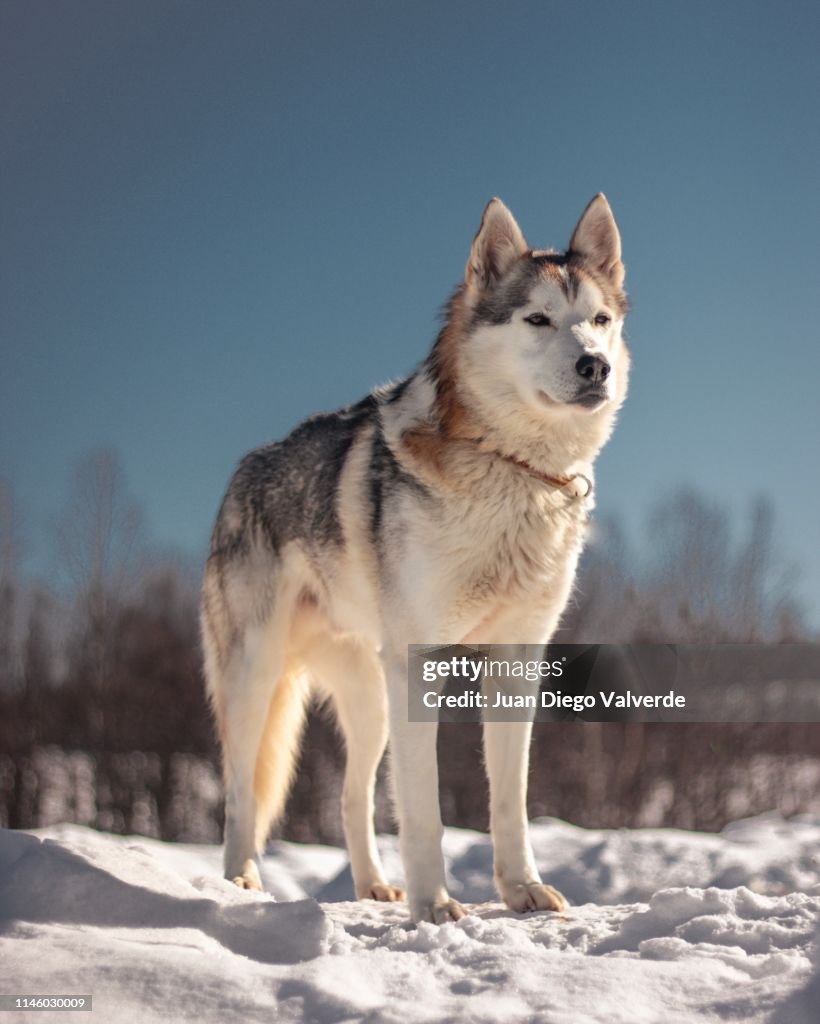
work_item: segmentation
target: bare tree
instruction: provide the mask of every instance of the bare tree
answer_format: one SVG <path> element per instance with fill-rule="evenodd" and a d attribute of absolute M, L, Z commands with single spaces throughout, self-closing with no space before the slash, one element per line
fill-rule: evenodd
<path fill-rule="evenodd" d="M 53 684 L 52 661 L 53 657 L 51 619 L 53 608 L 52 596 L 45 588 L 38 587 L 33 590 L 29 604 L 22 654 L 22 674 L 24 690 L 29 699 L 35 699 Z"/>
<path fill-rule="evenodd" d="M 59 564 L 72 586 L 75 597 L 76 626 L 74 631 L 73 674 L 100 691 L 109 681 L 118 614 L 138 582 L 144 559 L 143 517 L 139 506 L 129 493 L 119 456 L 108 448 L 90 452 L 78 463 L 72 478 L 68 502 L 55 524 Z M 99 727 L 104 732 L 104 714 L 101 710 Z"/>
<path fill-rule="evenodd" d="M 651 517 L 648 537 L 650 550 L 645 570 L 643 596 L 659 631 L 666 640 L 682 642 L 762 642 L 780 639 L 785 620 L 793 633 L 802 615 L 794 598 L 795 575 L 779 554 L 775 541 L 775 511 L 769 498 L 759 498 L 753 503 L 746 535 L 738 537 L 727 509 L 691 490 L 683 491 L 658 506 Z"/>
<path fill-rule="evenodd" d="M 721 640 L 727 609 L 732 608 L 736 597 L 731 591 L 732 562 L 730 520 L 726 509 L 691 490 L 683 490 L 659 504 L 650 516 L 647 537 L 649 549 L 644 587 L 659 628 L 666 638 L 683 642 L 697 640 L 704 642 Z"/>
<path fill-rule="evenodd" d="M 19 569 L 21 550 L 19 513 L 11 485 L 7 480 L 0 479 L 0 688 L 14 685 L 18 675 L 18 654 L 16 638 L 16 618 L 20 596 Z"/>
<path fill-rule="evenodd" d="M 142 555 L 143 519 L 139 505 L 129 494 L 119 456 L 111 449 L 98 449 L 87 454 L 77 463 L 71 482 L 68 504 L 56 523 L 58 553 L 63 569 L 78 592 L 86 593 L 102 589 L 119 594 L 133 579 Z"/>
<path fill-rule="evenodd" d="M 689 489 L 660 502 L 652 511 L 640 546 L 632 551 L 616 522 L 605 522 L 596 529 L 596 539 L 585 554 L 575 598 L 558 639 L 568 642 L 620 642 L 636 640 L 688 643 L 731 642 L 767 642 L 804 638 L 806 631 L 799 603 L 795 597 L 796 575 L 777 548 L 774 507 L 767 497 L 753 502 L 745 532 L 735 528 L 729 509 Z"/>

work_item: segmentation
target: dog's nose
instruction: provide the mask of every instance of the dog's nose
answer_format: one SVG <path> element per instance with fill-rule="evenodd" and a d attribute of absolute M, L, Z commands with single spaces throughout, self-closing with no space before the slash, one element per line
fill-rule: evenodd
<path fill-rule="evenodd" d="M 599 384 L 605 382 L 611 370 L 610 364 L 603 357 L 596 355 L 585 354 L 576 362 L 576 370 L 580 376 L 584 378 L 591 384 Z"/>

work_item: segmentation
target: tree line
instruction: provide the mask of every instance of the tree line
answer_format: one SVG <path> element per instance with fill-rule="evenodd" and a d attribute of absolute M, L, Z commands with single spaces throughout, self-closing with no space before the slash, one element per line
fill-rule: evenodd
<path fill-rule="evenodd" d="M 203 688 L 197 617 L 199 566 L 176 553 L 154 549 L 116 453 L 102 449 L 86 455 L 75 468 L 65 506 L 53 522 L 54 556 L 48 583 L 30 581 L 24 573 L 22 526 L 11 486 L 0 480 L 0 826 L 36 827 L 68 820 L 98 828 L 195 841 L 219 841 L 222 811 L 218 751 Z M 762 497 L 749 509 L 746 523 L 734 523 L 728 509 L 690 489 L 665 498 L 653 510 L 637 545 L 614 520 L 598 523 L 557 640 L 567 643 L 650 641 L 675 643 L 796 641 L 809 637 L 796 592 L 796 576 L 778 551 L 773 505 Z M 571 722 L 539 725 L 534 733 L 530 795 L 531 814 L 560 816 L 581 825 L 662 825 L 716 829 L 732 818 L 777 807 L 788 813 L 812 809 L 820 763 L 820 725 L 687 725 Z M 302 841 L 341 842 L 339 803 L 344 752 L 328 708 L 314 707 L 309 715 L 299 768 L 280 835 Z M 445 822 L 480 828 L 487 827 L 479 726 L 443 724 L 440 731 L 442 808 Z M 379 828 L 392 829 L 384 765 L 377 800 Z"/>

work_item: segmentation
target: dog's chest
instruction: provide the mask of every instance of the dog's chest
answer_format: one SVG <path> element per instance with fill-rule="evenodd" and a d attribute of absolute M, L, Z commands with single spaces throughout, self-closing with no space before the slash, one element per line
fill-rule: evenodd
<path fill-rule="evenodd" d="M 524 500 L 511 500 L 509 495 L 497 494 L 494 499 L 481 501 L 451 517 L 444 527 L 441 538 L 446 560 L 456 578 L 462 600 L 497 596 L 515 599 L 542 596 L 559 580 L 564 581 L 568 572 L 572 573 L 583 543 L 588 514 L 582 501 L 576 501 L 548 492 L 525 493 Z"/>

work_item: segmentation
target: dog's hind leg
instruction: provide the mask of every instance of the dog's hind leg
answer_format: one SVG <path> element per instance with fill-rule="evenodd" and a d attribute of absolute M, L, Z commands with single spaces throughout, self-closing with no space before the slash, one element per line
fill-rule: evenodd
<path fill-rule="evenodd" d="M 342 799 L 343 822 L 350 859 L 356 897 L 389 902 L 404 900 L 404 891 L 386 883 L 376 843 L 373 820 L 376 772 L 387 741 L 387 706 L 385 686 L 381 665 L 375 653 L 352 641 L 328 640 L 313 643 L 306 662 L 320 689 L 331 696 L 346 747 L 346 761 Z"/>
<path fill-rule="evenodd" d="M 300 738 L 307 688 L 301 673 L 288 671 L 286 646 L 290 611 L 285 602 L 277 603 L 277 608 L 265 623 L 246 626 L 233 642 L 221 668 L 215 668 L 214 659 L 207 659 L 209 680 L 222 745 L 226 798 L 225 844 L 225 876 L 241 887 L 260 890 L 262 886 L 257 860 L 272 821 L 282 810 L 290 782 L 293 762 Z"/>

